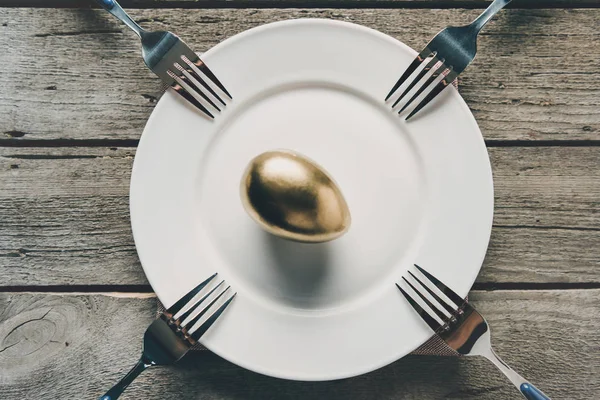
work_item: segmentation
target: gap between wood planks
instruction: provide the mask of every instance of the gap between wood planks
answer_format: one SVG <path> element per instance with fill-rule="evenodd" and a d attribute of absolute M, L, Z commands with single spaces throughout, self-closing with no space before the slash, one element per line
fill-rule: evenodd
<path fill-rule="evenodd" d="M 138 146 L 140 140 L 128 139 L 121 140 L 117 139 L 91 139 L 87 140 L 75 139 L 29 140 L 0 139 L 0 147 L 29 148 L 46 148 L 69 147 L 114 147 L 125 148 L 130 147 L 134 148 Z M 484 140 L 487 147 L 600 147 L 600 140 L 537 140 L 533 141 L 523 140 Z"/>
<path fill-rule="evenodd" d="M 68 294 L 81 293 L 88 294 L 92 293 L 120 295 L 128 294 L 135 295 L 146 295 L 154 293 L 150 285 L 41 285 L 39 286 L 8 286 L 0 287 L 0 293 L 8 292 L 27 293 L 51 293 Z M 500 282 L 486 282 L 482 283 L 475 283 L 471 290 L 476 291 L 512 291 L 516 290 L 520 291 L 527 290 L 571 290 L 600 289 L 600 282 L 584 282 L 564 283 L 560 282 L 540 283 Z"/>
<path fill-rule="evenodd" d="M 126 8 L 174 8 L 189 9 L 212 8 L 342 8 L 350 9 L 359 8 L 375 8 L 392 9 L 396 8 L 431 9 L 450 9 L 454 8 L 475 9 L 488 7 L 490 1 L 482 0 L 199 0 L 121 0 L 122 6 Z M 87 8 L 96 7 L 91 0 L 0 0 L 0 7 L 8 7 L 65 8 Z M 506 8 L 540 9 L 538 8 L 600 8 L 600 3 L 596 0 L 550 0 L 536 1 L 516 0 Z"/>

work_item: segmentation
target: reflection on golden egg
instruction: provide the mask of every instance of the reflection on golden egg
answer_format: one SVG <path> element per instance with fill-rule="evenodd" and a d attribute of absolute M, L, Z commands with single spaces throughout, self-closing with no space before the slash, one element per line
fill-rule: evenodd
<path fill-rule="evenodd" d="M 325 170 L 313 161 L 297 153 L 286 150 L 264 152 L 252 160 L 244 173 L 241 184 L 241 196 L 243 205 L 251 217 L 268 232 L 287 239 L 303 242 L 325 242 L 338 238 L 349 229 L 351 220 L 347 204 L 338 186 Z"/>

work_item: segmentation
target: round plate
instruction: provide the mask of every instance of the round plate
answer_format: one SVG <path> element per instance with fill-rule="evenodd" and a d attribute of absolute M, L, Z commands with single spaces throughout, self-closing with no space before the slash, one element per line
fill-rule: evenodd
<path fill-rule="evenodd" d="M 491 170 L 483 138 L 468 108 L 454 88 L 446 90 L 408 124 L 382 100 L 416 53 L 388 35 L 357 25 L 327 20 L 293 20 L 262 26 L 228 39 L 202 56 L 235 98 L 212 122 L 171 92 L 165 94 L 157 105 L 143 133 L 134 163 L 131 185 L 131 217 L 135 241 L 145 273 L 161 301 L 168 306 L 215 271 L 239 293 L 235 301 L 201 341 L 216 354 L 250 370 L 277 377 L 300 380 L 329 380 L 363 374 L 401 358 L 433 335 L 393 285 L 415 262 L 430 271 L 462 295 L 466 295 L 480 269 L 490 236 L 493 211 L 493 191 Z M 344 237 L 324 244 L 303 244 L 285 241 L 267 234 L 245 213 L 240 198 L 240 179 L 249 161 L 261 152 L 276 149 L 291 149 L 310 157 L 334 177 L 346 199 L 352 216 L 352 226 Z"/>

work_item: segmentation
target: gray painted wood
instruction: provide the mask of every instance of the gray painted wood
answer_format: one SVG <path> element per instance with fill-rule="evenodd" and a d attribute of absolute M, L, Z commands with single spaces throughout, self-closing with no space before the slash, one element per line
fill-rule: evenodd
<path fill-rule="evenodd" d="M 128 208 L 129 177 L 135 149 L 75 148 L 0 148 L 0 266 L 1 286 L 28 285 L 145 284 L 145 279 L 137 257 L 131 233 Z M 600 147 L 489 148 L 495 181 L 495 222 L 488 254 L 478 282 L 583 283 L 600 281 L 600 211 Z"/>
<path fill-rule="evenodd" d="M 8 44 L 0 54 L 0 140 L 4 142 L 36 140 L 138 139 L 159 95 L 160 84 L 142 64 L 137 39 L 108 14 L 101 10 L 0 8 L 0 31 Z M 507 10 L 491 23 L 480 38 L 478 58 L 461 78 L 461 91 L 488 140 L 600 140 L 600 82 L 597 78 L 600 53 L 598 34 L 600 10 L 545 9 L 541 10 Z M 450 9 L 353 10 L 343 9 L 246 9 L 230 10 L 138 9 L 131 13 L 145 28 L 170 29 L 178 33 L 195 49 L 202 51 L 239 32 L 265 23 L 292 18 L 314 17 L 338 19 L 370 26 L 402 40 L 414 48 L 421 48 L 441 27 L 466 23 L 478 14 L 478 10 Z M 365 62 L 365 70 L 374 68 Z"/>
<path fill-rule="evenodd" d="M 178 7 L 192 8 L 215 7 L 240 7 L 250 5 L 267 5 L 278 8 L 292 5 L 308 7 L 308 5 L 322 7 L 341 7 L 350 8 L 354 6 L 361 6 L 365 4 L 381 6 L 398 7 L 445 8 L 456 7 L 460 8 L 485 7 L 490 4 L 490 0 L 120 0 L 123 7 L 137 8 Z M 60 7 L 87 8 L 91 6 L 89 1 L 83 0 L 0 0 L 0 7 Z M 565 7 L 571 8 L 586 7 L 598 7 L 597 0 L 537 0 L 533 2 L 526 0 L 521 0 L 509 5 L 510 8 L 532 8 Z"/>
<path fill-rule="evenodd" d="M 155 311 L 155 299 L 94 294 L 23 294 L 0 294 L 0 368 L 2 380 L 2 398 L 7 400 L 51 398 L 70 399 L 95 399 L 121 377 L 139 357 L 142 336 Z M 206 352 L 186 356 L 179 365 L 147 371 L 129 388 L 124 399 L 261 399 L 328 399 L 332 400 L 403 399 L 454 399 L 502 400 L 519 398 L 511 384 L 488 362 L 478 358 L 430 357 L 411 356 L 367 375 L 335 382 L 305 383 L 279 380 L 258 375 L 242 369 Z M 599 290 L 570 290 L 566 291 L 490 292 L 472 292 L 471 301 L 489 321 L 496 350 L 507 362 L 555 399 L 591 399 L 600 397 L 600 382 L 597 378 L 600 373 L 600 333 L 592 316 L 600 314 Z"/>

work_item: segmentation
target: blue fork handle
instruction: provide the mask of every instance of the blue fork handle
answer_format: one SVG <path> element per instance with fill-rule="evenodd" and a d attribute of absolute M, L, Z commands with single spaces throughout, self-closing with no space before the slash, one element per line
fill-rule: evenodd
<path fill-rule="evenodd" d="M 96 0 L 97 3 L 104 9 L 116 17 L 124 23 L 131 29 L 141 38 L 144 32 L 144 30 L 126 13 L 116 0 Z"/>
<path fill-rule="evenodd" d="M 482 355 L 492 361 L 497 368 L 505 374 L 505 375 L 513 384 L 527 400 L 551 400 L 550 398 L 525 379 L 504 362 L 494 351 L 490 346 L 489 350 L 483 353 Z"/>
<path fill-rule="evenodd" d="M 528 400 L 550 400 L 550 398 L 548 397 L 542 392 L 533 385 L 530 383 L 523 383 L 519 388 L 524 397 Z"/>
<path fill-rule="evenodd" d="M 116 1 L 114 0 L 96 0 L 98 4 L 107 10 L 111 10 L 115 7 L 116 3 Z"/>

